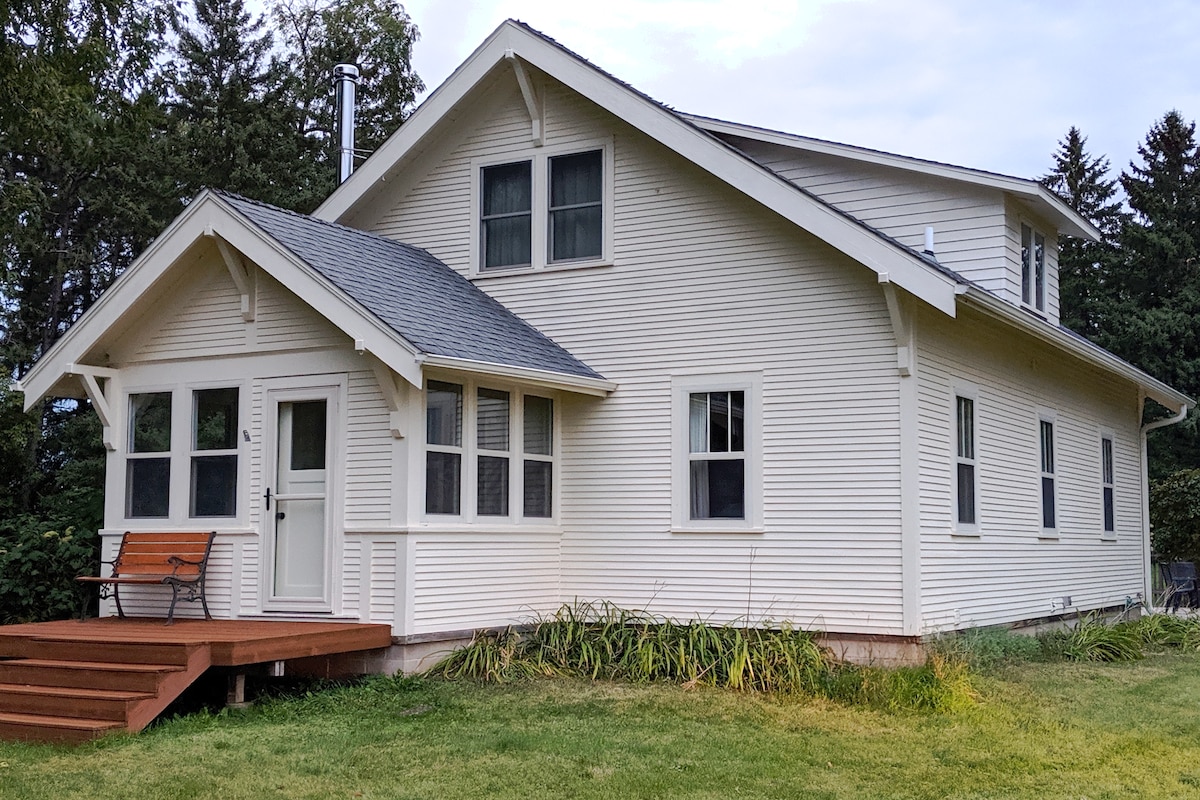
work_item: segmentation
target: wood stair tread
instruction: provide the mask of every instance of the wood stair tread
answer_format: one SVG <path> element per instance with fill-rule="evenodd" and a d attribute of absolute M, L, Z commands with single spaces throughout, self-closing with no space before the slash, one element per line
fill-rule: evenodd
<path fill-rule="evenodd" d="M 76 718 L 18 713 L 0 712 L 0 724 L 21 725 L 35 727 L 91 731 L 103 731 L 116 729 L 122 727 L 121 722 L 117 721 Z"/>
<path fill-rule="evenodd" d="M 61 687 L 31 684 L 0 683 L 0 696 L 7 692 L 30 694 L 69 698 L 114 700 L 121 701 L 139 700 L 154 697 L 154 692 L 146 692 L 92 688 Z"/>
<path fill-rule="evenodd" d="M 140 672 L 144 673 L 161 672 L 176 672 L 185 670 L 185 666 L 164 664 L 145 664 L 122 662 L 97 662 L 15 658 L 0 660 L 0 665 L 17 665 L 30 667 L 122 672 Z"/>

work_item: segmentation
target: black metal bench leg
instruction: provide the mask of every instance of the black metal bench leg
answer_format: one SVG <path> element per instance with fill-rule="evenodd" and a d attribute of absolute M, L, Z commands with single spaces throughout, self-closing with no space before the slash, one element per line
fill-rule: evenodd
<path fill-rule="evenodd" d="M 169 609 L 167 619 L 165 624 L 169 626 L 173 624 L 173 615 L 178 597 L 179 589 L 178 585 L 171 583 L 172 593 L 172 600 Z"/>
<path fill-rule="evenodd" d="M 113 583 L 113 596 L 118 611 L 118 615 L 121 619 L 125 617 L 119 595 L 119 583 Z"/>

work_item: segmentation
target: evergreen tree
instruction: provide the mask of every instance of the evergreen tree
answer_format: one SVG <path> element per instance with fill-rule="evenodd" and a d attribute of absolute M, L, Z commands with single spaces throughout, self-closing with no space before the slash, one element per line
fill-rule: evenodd
<path fill-rule="evenodd" d="M 1099 243 L 1062 235 L 1059 240 L 1060 317 L 1063 325 L 1093 340 L 1101 339 L 1106 315 L 1110 310 L 1111 300 L 1107 295 L 1114 263 L 1119 253 L 1117 240 L 1126 217 L 1117 194 L 1117 180 L 1109 177 L 1109 161 L 1101 156 L 1092 157 L 1086 150 L 1086 139 L 1076 127 L 1071 127 L 1054 156 L 1054 169 L 1040 180 L 1048 188 L 1056 193 L 1071 209 L 1096 226 L 1102 236 Z"/>
<path fill-rule="evenodd" d="M 1195 397 L 1200 391 L 1200 225 L 1200 152 L 1197 148 L 1194 123 L 1186 122 L 1177 111 L 1171 111 L 1155 124 L 1138 150 L 1141 163 L 1133 163 L 1120 179 L 1134 214 L 1121 229 L 1122 263 L 1112 276 L 1113 311 L 1103 344 L 1167 383 Z M 1169 427 L 1152 438 L 1152 474 L 1158 477 L 1180 469 L 1200 466 L 1200 433 L 1194 416 L 1182 425 Z"/>

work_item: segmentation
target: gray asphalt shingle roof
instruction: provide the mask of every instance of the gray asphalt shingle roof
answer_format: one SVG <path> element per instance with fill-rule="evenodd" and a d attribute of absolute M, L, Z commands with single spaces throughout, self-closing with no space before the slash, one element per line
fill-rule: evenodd
<path fill-rule="evenodd" d="M 603 377 L 427 251 L 366 232 L 310 217 L 224 192 L 213 193 L 407 340 L 421 353 L 592 378 Z"/>

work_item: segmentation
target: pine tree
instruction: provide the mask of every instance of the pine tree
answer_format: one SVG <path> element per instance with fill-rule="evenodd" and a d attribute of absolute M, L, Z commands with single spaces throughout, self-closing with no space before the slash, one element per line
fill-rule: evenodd
<path fill-rule="evenodd" d="M 1155 124 L 1138 150 L 1141 163 L 1133 163 L 1120 179 L 1134 214 L 1121 229 L 1122 262 L 1113 275 L 1114 314 L 1106 323 L 1105 346 L 1182 391 L 1195 397 L 1200 391 L 1200 231 L 1200 157 L 1195 138 L 1195 124 L 1186 122 L 1177 111 L 1171 111 Z M 1179 469 L 1200 466 L 1200 431 L 1193 417 L 1182 425 L 1170 427 L 1152 439 L 1152 475 L 1160 476 Z"/>
<path fill-rule="evenodd" d="M 1064 325 L 1094 340 L 1101 339 L 1106 314 L 1111 312 L 1111 298 L 1107 297 L 1114 262 L 1118 254 L 1117 240 L 1126 217 L 1117 195 L 1117 180 L 1109 177 L 1109 161 L 1102 156 L 1092 157 L 1086 150 L 1086 139 L 1076 127 L 1071 127 L 1064 139 L 1060 140 L 1053 170 L 1041 179 L 1042 184 L 1057 194 L 1068 206 L 1094 225 L 1100 231 L 1101 241 L 1094 242 L 1066 236 L 1060 237 L 1059 252 L 1060 317 Z"/>

